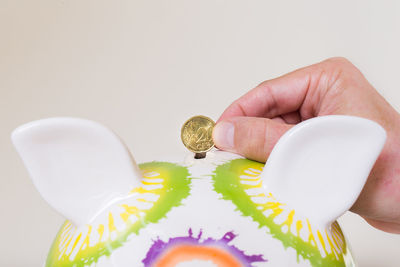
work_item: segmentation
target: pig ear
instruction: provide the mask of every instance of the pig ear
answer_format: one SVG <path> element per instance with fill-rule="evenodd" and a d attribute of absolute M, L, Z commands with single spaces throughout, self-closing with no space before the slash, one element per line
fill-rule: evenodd
<path fill-rule="evenodd" d="M 313 223 L 326 227 L 351 207 L 360 193 L 372 168 L 384 145 L 386 138 L 385 130 L 376 123 L 366 119 L 348 116 L 326 116 L 307 120 L 295 126 L 281 138 L 273 149 L 262 173 L 263 184 L 268 191 L 272 193 L 277 200 L 288 205 L 300 214 L 310 219 Z"/>
<path fill-rule="evenodd" d="M 130 190 L 139 185 L 141 176 L 138 167 L 125 146 L 115 134 L 100 124 L 87 120 L 71 118 L 50 118 L 29 123 L 21 126 L 12 132 L 12 140 L 26 167 L 37 189 L 46 201 L 60 213 L 77 225 L 88 223 L 97 215 L 108 206 L 119 199 L 126 197 Z"/>

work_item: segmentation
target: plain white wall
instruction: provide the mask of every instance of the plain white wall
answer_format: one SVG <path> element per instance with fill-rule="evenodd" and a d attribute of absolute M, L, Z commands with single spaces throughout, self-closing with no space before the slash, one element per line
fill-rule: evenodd
<path fill-rule="evenodd" d="M 0 266 L 41 266 L 53 239 L 63 220 L 41 198 L 34 188 L 9 139 L 10 132 L 19 125 L 37 119 L 55 116 L 73 116 L 87 118 L 103 123 L 117 132 L 126 142 L 138 162 L 151 160 L 162 155 L 179 154 L 186 152 L 180 141 L 180 125 L 192 115 L 201 114 L 217 119 L 221 112 L 235 99 L 262 81 L 333 56 L 345 56 L 355 63 L 375 87 L 395 107 L 400 108 L 399 78 L 400 74 L 400 1 L 320 1 L 288 1 L 180 0 L 148 1 L 50 0 L 24 1 L 0 0 L 0 149 Z M 400 235 L 387 234 L 372 228 L 356 215 L 350 213 L 340 220 L 361 266 L 400 266 Z"/>

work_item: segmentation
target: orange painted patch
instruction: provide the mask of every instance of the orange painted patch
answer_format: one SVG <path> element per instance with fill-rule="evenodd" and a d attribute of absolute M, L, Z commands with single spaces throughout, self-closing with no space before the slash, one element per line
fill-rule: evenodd
<path fill-rule="evenodd" d="M 175 267 L 178 263 L 196 260 L 211 261 L 219 267 L 238 267 L 242 266 L 238 260 L 235 257 L 221 249 L 213 247 L 198 246 L 190 245 L 179 245 L 172 248 L 168 251 L 156 262 L 154 266 L 159 267 Z"/>

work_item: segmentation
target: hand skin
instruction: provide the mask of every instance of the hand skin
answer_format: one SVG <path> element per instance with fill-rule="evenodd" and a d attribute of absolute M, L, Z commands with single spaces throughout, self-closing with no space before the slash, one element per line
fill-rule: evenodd
<path fill-rule="evenodd" d="M 265 162 L 274 145 L 283 134 L 295 124 L 313 117 L 328 115 L 350 115 L 362 117 L 375 121 L 385 128 L 387 132 L 387 141 L 369 176 L 365 186 L 351 210 L 364 218 L 369 224 L 378 229 L 392 233 L 400 233 L 400 116 L 394 109 L 372 86 L 355 66 L 344 58 L 332 58 L 322 62 L 300 69 L 275 79 L 265 81 L 232 103 L 223 113 L 217 122 L 213 132 L 213 139 L 218 148 L 240 154 L 247 158 L 261 162 Z"/>

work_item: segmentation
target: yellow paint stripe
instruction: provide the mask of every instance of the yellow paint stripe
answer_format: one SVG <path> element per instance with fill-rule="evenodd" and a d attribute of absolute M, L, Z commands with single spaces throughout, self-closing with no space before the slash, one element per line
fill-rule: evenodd
<path fill-rule="evenodd" d="M 146 177 L 152 177 L 159 176 L 160 174 L 160 173 L 153 171 L 149 172 L 143 172 L 143 176 Z"/>
<path fill-rule="evenodd" d="M 115 226 L 114 221 L 114 220 L 113 216 L 111 212 L 109 212 L 108 220 L 109 236 L 111 239 L 111 233 L 118 230 L 117 229 Z"/>
<path fill-rule="evenodd" d="M 63 256 L 67 249 L 69 245 L 73 238 L 73 236 L 72 234 L 64 248 L 61 252 L 59 258 L 60 260 L 62 256 Z"/>
<path fill-rule="evenodd" d="M 341 250 L 342 253 L 342 250 L 337 241 L 337 237 L 338 238 L 336 233 L 333 231 L 332 232 L 332 238 L 334 243 L 338 248 L 339 249 Z"/>
<path fill-rule="evenodd" d="M 144 179 L 152 181 L 150 180 L 161 180 L 161 182 L 164 182 L 166 180 L 163 178 L 158 176 L 156 177 L 143 177 Z"/>
<path fill-rule="evenodd" d="M 267 202 L 267 203 L 260 205 L 264 207 L 264 211 L 268 210 L 272 210 L 273 213 L 268 217 L 270 217 L 274 218 L 283 212 L 283 209 L 279 207 L 282 205 L 282 204 L 278 202 Z"/>
<path fill-rule="evenodd" d="M 97 231 L 98 231 L 100 238 L 99 236 L 99 241 L 97 242 L 101 242 L 104 232 L 104 228 L 105 228 L 103 224 L 99 224 Z"/>
<path fill-rule="evenodd" d="M 88 248 L 90 243 L 90 237 L 92 229 L 92 226 L 90 225 L 88 225 L 88 233 L 87 233 L 85 238 L 79 249 L 80 250 L 84 249 L 84 246 L 86 245 L 85 249 L 86 248 Z"/>
<path fill-rule="evenodd" d="M 152 190 L 144 189 L 143 187 L 139 187 L 137 188 L 136 188 L 130 191 L 130 193 L 137 193 L 141 194 L 148 193 L 152 193 Z"/>
<path fill-rule="evenodd" d="M 126 222 L 128 221 L 130 216 L 134 214 L 135 215 L 137 216 L 141 210 L 138 208 L 134 206 L 131 206 L 124 204 L 122 205 L 121 205 L 125 210 L 126 211 L 120 214 L 120 215 L 124 222 Z"/>
<path fill-rule="evenodd" d="M 340 230 L 339 225 L 335 222 L 332 226 L 332 233 L 335 241 L 339 249 L 342 251 L 344 250 L 344 237 Z"/>
<path fill-rule="evenodd" d="M 256 173 L 260 174 L 262 171 L 262 169 L 250 168 L 247 169 L 249 170 Z"/>
<path fill-rule="evenodd" d="M 303 227 L 301 219 L 300 221 L 299 219 L 296 223 L 296 228 L 297 236 L 300 237 L 300 231 L 302 228 Z"/>
<path fill-rule="evenodd" d="M 70 233 L 72 229 L 71 228 L 69 229 L 62 234 L 60 238 L 61 238 L 62 242 L 61 240 L 60 246 L 62 246 L 62 245 L 65 241 L 66 237 L 69 236 Z"/>
<path fill-rule="evenodd" d="M 73 230 L 71 234 L 71 231 L 69 231 L 69 232 L 65 237 L 60 245 L 60 247 L 64 247 L 65 242 L 72 236 L 73 236 L 74 231 Z"/>
<path fill-rule="evenodd" d="M 67 255 L 70 256 L 71 255 L 79 241 L 82 235 L 82 233 L 80 233 L 75 240 L 75 241 L 72 248 L 70 253 Z"/>
<path fill-rule="evenodd" d="M 326 247 L 325 242 L 322 235 L 321 234 L 319 230 L 317 230 L 317 232 L 318 238 L 320 242 L 322 245 L 324 251 L 327 256 L 328 254 Z"/>
<path fill-rule="evenodd" d="M 161 184 L 163 183 L 156 182 L 152 182 L 142 181 L 142 184 L 145 185 L 156 185 Z"/>
<path fill-rule="evenodd" d="M 242 180 L 258 180 L 261 178 L 258 176 L 251 176 L 245 175 L 241 175 L 238 177 Z"/>
<path fill-rule="evenodd" d="M 155 203 L 153 201 L 144 199 L 142 198 L 137 198 L 139 199 L 135 199 L 140 202 L 151 203 Z"/>
<path fill-rule="evenodd" d="M 331 254 L 333 253 L 338 260 L 339 258 L 339 254 L 336 248 L 332 242 L 331 238 L 330 238 L 329 234 L 325 228 L 325 233 L 329 244 L 331 248 L 332 253 Z"/>
<path fill-rule="evenodd" d="M 293 209 L 292 211 L 290 211 L 287 217 L 287 219 L 280 225 L 287 225 L 288 227 L 288 232 L 290 232 L 291 226 L 293 223 L 293 219 L 295 212 Z"/>
<path fill-rule="evenodd" d="M 262 186 L 262 182 L 260 182 L 256 185 L 251 185 L 245 184 L 246 186 L 254 188 L 261 188 Z"/>
<path fill-rule="evenodd" d="M 249 169 L 245 169 L 243 172 L 248 175 L 253 176 L 259 176 L 260 174 L 261 173 L 257 173 L 252 171 L 248 168 Z"/>
<path fill-rule="evenodd" d="M 67 222 L 63 229 L 63 231 L 67 231 L 71 229 L 72 228 L 72 224 L 69 222 Z"/>
<path fill-rule="evenodd" d="M 314 246 L 318 247 L 317 246 L 317 243 L 313 234 L 311 226 L 308 219 L 306 219 L 308 227 L 309 232 L 308 243 L 310 243 L 312 246 L 312 242 L 314 242 Z"/>

